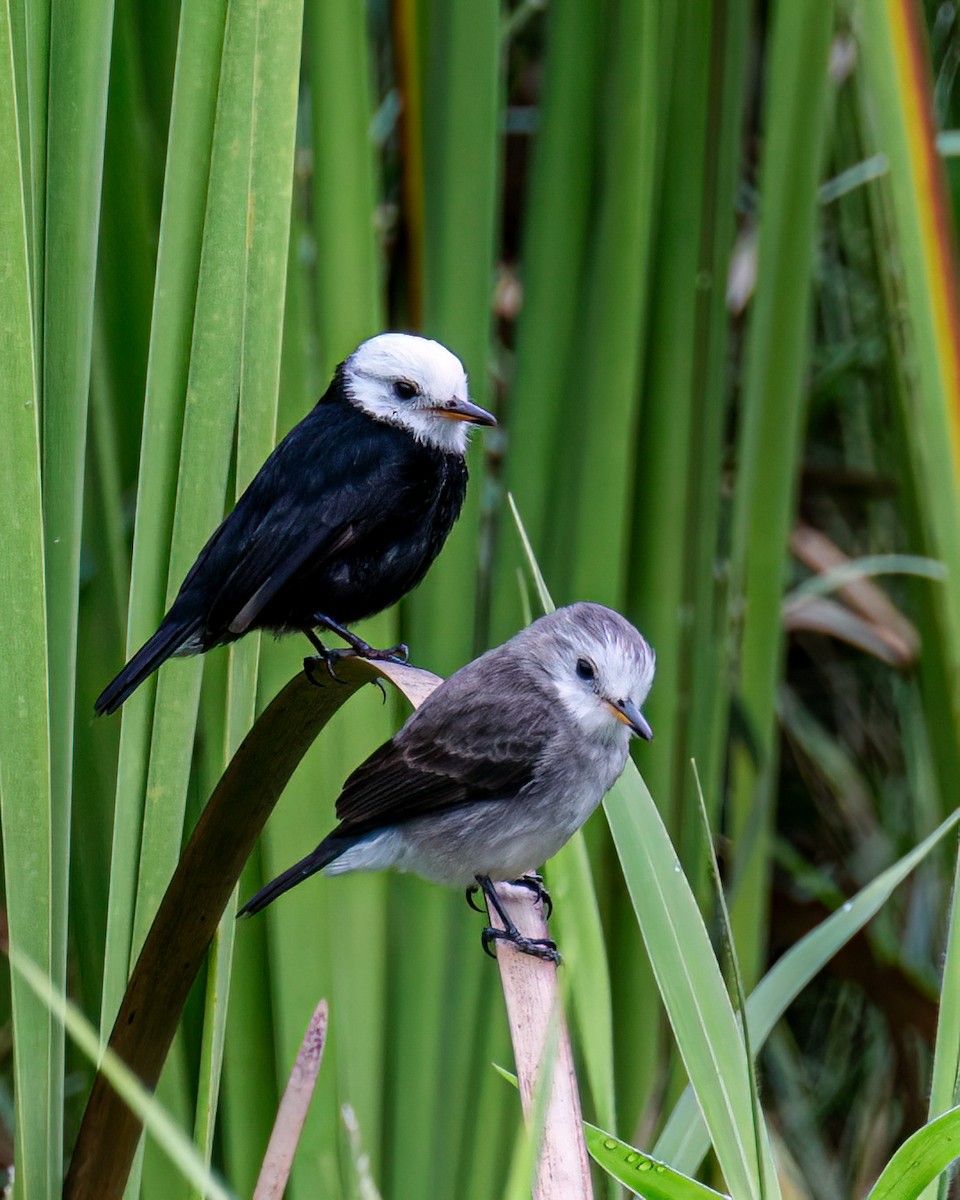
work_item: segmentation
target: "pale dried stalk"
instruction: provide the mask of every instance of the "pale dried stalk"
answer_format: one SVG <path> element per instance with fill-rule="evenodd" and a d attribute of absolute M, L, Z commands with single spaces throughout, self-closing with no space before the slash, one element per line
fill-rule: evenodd
<path fill-rule="evenodd" d="M 309 1024 L 280 1105 L 252 1200 L 281 1200 L 289 1177 L 293 1159 L 319 1074 L 326 1037 L 328 1014 L 327 1002 L 321 999 Z"/>
<path fill-rule="evenodd" d="M 537 1153 L 533 1200 L 593 1200 L 589 1160 L 584 1140 L 581 1108 L 570 1040 L 561 1005 L 555 964 L 520 952 L 507 942 L 496 940 L 495 945 L 508 1016 L 523 1111 L 528 1122 L 533 1120 L 541 1063 L 552 1065 L 552 1076 Z M 549 937 L 542 906 L 530 890 L 499 883 L 496 890 L 507 914 L 524 936 L 537 939 Z M 487 904 L 491 923 L 495 928 L 503 928 L 497 913 Z"/>

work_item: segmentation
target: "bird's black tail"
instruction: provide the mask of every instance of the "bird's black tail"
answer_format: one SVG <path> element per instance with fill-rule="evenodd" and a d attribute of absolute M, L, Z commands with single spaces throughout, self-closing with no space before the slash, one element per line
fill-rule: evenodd
<path fill-rule="evenodd" d="M 331 863 L 355 843 L 357 838 L 329 835 L 312 852 L 268 883 L 239 909 L 237 916 L 249 916 L 261 911 L 282 894 Z"/>
<path fill-rule="evenodd" d="M 200 629 L 200 620 L 185 621 L 173 620 L 168 616 L 157 631 L 131 659 L 97 698 L 94 705 L 97 715 L 114 713 L 138 686 L 156 669 L 190 639 Z"/>

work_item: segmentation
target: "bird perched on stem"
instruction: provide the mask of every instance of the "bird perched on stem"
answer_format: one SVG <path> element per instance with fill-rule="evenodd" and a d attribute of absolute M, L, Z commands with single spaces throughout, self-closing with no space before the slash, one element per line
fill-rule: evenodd
<path fill-rule="evenodd" d="M 543 895 L 539 877 L 528 873 L 558 851 L 591 814 L 625 767 L 631 735 L 652 739 L 652 732 L 641 710 L 654 678 L 655 654 L 640 633 L 618 613 L 595 603 L 577 603 L 544 616 L 503 644 L 460 669 L 433 691 L 391 740 L 380 747 L 348 777 L 335 807 L 339 824 L 310 854 L 273 880 L 244 905 L 240 914 L 255 913 L 318 870 L 330 875 L 389 868 L 418 874 L 431 882 L 468 889 L 468 900 L 478 885 L 499 911 L 507 928 L 484 930 L 485 949 L 493 939 L 506 938 L 526 953 L 557 959 L 554 943 L 523 937 L 499 906 L 493 881 L 517 881 Z"/>
<path fill-rule="evenodd" d="M 159 628 L 94 702 L 97 713 L 113 713 L 143 680 L 171 656 L 196 654 L 235 640 L 254 629 L 304 633 L 332 672 L 336 658 L 347 653 L 377 658 L 406 654 L 405 646 L 376 651 L 345 628 L 392 605 L 419 583 L 442 547 L 463 505 L 467 482 L 465 459 L 470 425 L 496 425 L 493 415 L 471 402 L 461 361 L 438 342 L 410 334 L 384 333 L 364 342 L 340 365 L 320 402 L 279 444 L 229 514 L 204 546 Z M 333 631 L 348 643 L 348 649 L 329 649 L 320 642 L 316 629 Z"/>

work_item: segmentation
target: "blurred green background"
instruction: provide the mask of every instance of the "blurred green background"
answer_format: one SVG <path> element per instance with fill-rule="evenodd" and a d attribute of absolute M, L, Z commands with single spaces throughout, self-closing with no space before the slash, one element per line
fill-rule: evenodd
<path fill-rule="evenodd" d="M 960 701 L 960 331 L 953 224 L 960 197 L 960 18 L 954 4 L 902 0 L 185 0 L 180 3 L 3 0 L 0 4 L 0 679 L 0 781 L 8 935 L 108 1035 L 135 955 L 198 812 L 256 713 L 299 668 L 306 642 L 265 640 L 166 665 L 113 719 L 93 720 L 92 699 L 156 625 L 203 541 L 277 441 L 316 401 L 338 361 L 381 328 L 422 330 L 463 358 L 475 401 L 499 413 L 500 428 L 473 440 L 469 504 L 440 559 L 416 594 L 360 631 L 374 643 L 407 640 L 415 663 L 444 675 L 517 629 L 536 602 L 505 496 L 512 492 L 555 601 L 594 598 L 626 612 L 658 650 L 658 675 L 647 710 L 657 739 L 637 757 L 712 933 L 716 908 L 691 759 L 695 759 L 726 885 L 737 952 L 748 992 L 787 949 L 927 835 L 956 806 Z M 216 961 L 193 994 L 158 1094 L 237 1194 L 251 1194 L 285 1078 L 318 998 L 330 1000 L 330 1044 L 288 1192 L 290 1197 L 502 1197 L 521 1123 L 516 1095 L 489 1064 L 512 1062 L 496 975 L 462 899 L 407 878 L 313 880 L 253 923 L 224 922 Z M 949 837 L 793 1003 L 759 1057 L 761 1099 L 785 1195 L 862 1197 L 903 1138 L 957 1101 L 960 952 L 949 939 L 955 859 Z M 649 1150 L 686 1082 L 610 836 L 599 814 L 585 832 L 607 953 L 610 1010 L 576 1013 L 586 1116 Z M 0 989 L 0 1150 L 9 1163 L 16 1126 L 18 1195 L 56 1195 L 94 1073 L 22 981 Z M 282 798 L 240 887 L 244 897 L 328 831 L 338 784 L 403 718 L 367 687 L 323 734 Z M 193 1194 L 150 1140 L 136 1176 L 149 1200 Z M 590 899 L 572 892 L 557 907 L 558 938 L 576 907 Z M 601 1070 L 585 1041 L 612 1021 Z M 340 1119 L 344 1103 L 356 1113 L 360 1149 Z M 576 951 L 564 968 L 578 994 Z"/>

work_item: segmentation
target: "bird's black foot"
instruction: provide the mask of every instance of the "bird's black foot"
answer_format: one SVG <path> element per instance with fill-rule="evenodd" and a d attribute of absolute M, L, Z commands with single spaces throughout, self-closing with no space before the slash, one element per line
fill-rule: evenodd
<path fill-rule="evenodd" d="M 543 883 L 542 877 L 534 872 L 510 881 L 512 886 L 523 887 L 534 893 L 535 899 L 544 905 L 546 919 L 549 920 L 553 911 L 553 903 L 551 895 Z"/>
<path fill-rule="evenodd" d="M 485 951 L 491 958 L 496 958 L 496 954 L 491 950 L 490 945 L 492 941 L 504 941 L 510 943 L 519 951 L 559 965 L 562 959 L 555 942 L 550 939 L 530 939 L 520 933 L 512 923 L 510 929 L 503 930 L 488 926 L 482 933 L 482 944 Z"/>
<path fill-rule="evenodd" d="M 326 686 L 323 678 L 317 678 L 317 672 L 323 667 L 330 678 L 339 683 L 345 682 L 337 673 L 335 669 L 335 662 L 346 654 L 353 653 L 322 648 L 317 655 L 304 657 L 303 662 L 304 672 L 310 682 L 315 686 Z"/>
<path fill-rule="evenodd" d="M 405 666 L 409 658 L 409 647 L 405 644 L 401 643 L 391 647 L 380 649 L 372 647 L 364 643 L 361 648 L 353 649 L 344 652 L 372 661 L 386 661 Z"/>
<path fill-rule="evenodd" d="M 474 898 L 481 890 L 479 883 L 468 886 L 465 890 L 465 896 L 467 904 L 475 911 L 482 914 L 486 910 L 476 903 Z"/>
<path fill-rule="evenodd" d="M 373 647 L 346 628 L 323 614 L 318 613 L 314 615 L 315 624 L 323 626 L 335 633 L 347 643 L 348 648 L 334 651 L 324 649 L 312 630 L 304 631 L 323 658 L 334 655 L 338 658 L 356 656 L 372 661 L 386 661 L 404 665 L 408 661 L 409 651 L 408 647 L 402 643 L 383 649 Z"/>

